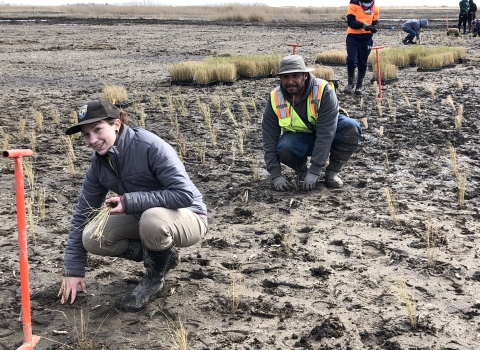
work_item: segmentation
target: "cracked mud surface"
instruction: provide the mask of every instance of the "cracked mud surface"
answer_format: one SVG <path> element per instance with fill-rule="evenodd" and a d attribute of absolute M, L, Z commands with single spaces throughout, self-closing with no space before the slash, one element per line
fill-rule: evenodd
<path fill-rule="evenodd" d="M 62 21 L 34 23 L 0 24 L 0 83 L 1 126 L 8 135 L 10 148 L 31 148 L 32 130 L 36 137 L 36 154 L 32 161 L 37 185 L 46 189 L 46 218 L 36 220 L 35 240 L 28 236 L 33 333 L 43 337 L 35 349 L 68 349 L 78 347 L 80 312 L 88 319 L 87 339 L 93 338 L 91 349 L 168 349 L 161 340 L 167 326 L 164 314 L 181 321 L 187 330 L 190 349 L 474 349 L 480 346 L 478 291 L 480 284 L 479 255 L 479 129 L 478 111 L 480 62 L 475 39 L 446 37 L 440 25 L 429 27 L 423 35 L 431 45 L 449 43 L 467 48 L 469 61 L 441 71 L 418 73 L 414 67 L 400 70 L 398 82 L 384 86 L 381 112 L 377 105 L 374 86 L 367 83 L 363 99 L 338 92 L 340 104 L 365 125 L 363 146 L 349 161 L 342 176 L 346 186 L 339 190 L 327 190 L 321 182 L 312 193 L 273 191 L 263 164 L 260 133 L 261 114 L 268 94 L 278 79 L 239 80 L 231 86 L 195 87 L 170 86 L 167 65 L 185 60 L 199 60 L 216 54 L 289 54 L 288 41 L 303 44 L 298 53 L 312 66 L 318 51 L 345 47 L 344 25 L 336 23 L 315 26 L 263 25 L 234 25 L 162 22 Z M 134 286 L 143 273 L 142 264 L 90 255 L 87 270 L 87 295 L 82 295 L 74 305 L 60 305 L 57 297 L 63 253 L 72 212 L 91 153 L 79 138 L 74 141 L 76 175 L 70 175 L 65 158 L 63 132 L 70 123 L 71 115 L 83 102 L 99 97 L 104 83 L 124 85 L 139 109 L 127 109 L 134 125 L 143 107 L 147 127 L 179 149 L 179 139 L 171 120 L 176 115 L 180 132 L 187 140 L 185 167 L 205 198 L 209 211 L 210 229 L 202 243 L 181 251 L 181 264 L 167 275 L 165 287 L 159 298 L 140 313 L 119 313 L 113 301 Z M 16 349 L 22 341 L 17 232 L 13 166 L 2 160 L 0 167 L 0 349 Z M 396 284 L 403 279 L 417 306 L 417 327 L 413 330 Z M 459 206 L 457 180 L 452 171 L 448 142 L 455 146 L 458 169 L 466 175 L 465 205 Z M 398 46 L 404 32 L 384 28 L 375 36 L 375 45 Z M 213 147 L 197 101 L 209 104 L 218 144 Z M 241 277 L 241 298 L 237 309 L 231 312 L 231 276 Z M 395 202 L 396 223 L 389 212 L 384 190 L 389 187 Z M 426 235 L 428 225 L 433 235 L 433 261 L 428 265 Z M 333 67 L 341 88 L 345 85 L 346 67 Z M 43 131 L 35 124 L 32 109 L 44 113 Z M 197 151 L 206 140 L 206 163 L 201 165 Z M 61 114 L 62 125 L 57 127 L 50 114 L 56 108 Z M 461 104 L 463 108 L 462 127 L 454 126 Z M 223 110 L 229 106 L 237 120 L 236 126 Z M 25 138 L 20 138 L 19 123 L 26 119 Z M 291 231 L 295 232 L 290 249 L 283 244 Z M 238 142 L 240 133 L 245 135 L 243 155 Z M 253 181 L 253 168 L 259 172 L 260 181 Z M 286 178 L 293 179 L 293 172 L 285 169 Z M 26 183 L 26 197 L 32 193 Z M 435 84 L 435 97 L 429 90 Z"/>

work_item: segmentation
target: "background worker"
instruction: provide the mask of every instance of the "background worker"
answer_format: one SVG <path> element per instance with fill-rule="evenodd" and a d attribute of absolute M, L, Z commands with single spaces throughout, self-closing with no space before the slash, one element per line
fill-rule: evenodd
<path fill-rule="evenodd" d="M 419 44 L 421 44 L 420 34 L 421 28 L 427 27 L 428 25 L 428 20 L 426 19 L 413 19 L 406 21 L 402 26 L 402 30 L 408 34 L 402 41 L 402 43 L 406 45 L 409 44 L 414 44 L 413 39 L 416 37 L 418 45 Z"/>
<path fill-rule="evenodd" d="M 86 144 L 94 150 L 72 218 L 64 259 L 62 284 L 58 295 L 62 303 L 75 301 L 78 284 L 86 294 L 85 271 L 88 253 L 104 256 L 113 256 L 139 262 L 143 261 L 146 272 L 136 287 L 118 300 L 114 305 L 122 311 L 139 311 L 155 298 L 163 286 L 166 273 L 178 264 L 179 259 L 176 247 L 187 247 L 199 242 L 207 231 L 207 210 L 201 194 L 192 182 L 173 148 L 159 137 L 143 129 L 126 125 L 129 116 L 109 102 L 97 100 L 89 102 L 80 108 L 78 115 L 78 123 L 65 131 L 67 135 L 81 132 Z M 94 232 L 84 229 L 92 210 L 108 204 L 115 204 L 100 237 L 95 237 Z M 117 195 L 105 200 L 109 190 Z"/>
<path fill-rule="evenodd" d="M 460 33 L 461 27 L 463 27 L 463 34 L 466 34 L 466 25 L 468 17 L 468 14 L 470 6 L 469 0 L 461 0 L 459 3 L 459 10 L 460 8 L 459 14 L 458 29 Z"/>
<path fill-rule="evenodd" d="M 376 26 L 379 18 L 379 9 L 375 4 L 374 0 L 369 1 L 361 0 L 351 0 L 348 8 L 347 19 L 348 26 L 346 39 L 347 57 L 347 67 L 348 83 L 344 90 L 345 93 L 350 93 L 354 90 L 355 72 L 355 68 L 359 67 L 355 90 L 355 94 L 362 94 L 363 81 L 367 70 L 367 63 L 370 52 L 373 45 L 373 33 L 377 32 Z"/>
<path fill-rule="evenodd" d="M 314 189 L 323 167 L 329 158 L 329 162 L 325 174 L 325 185 L 330 188 L 337 188 L 342 187 L 343 183 L 339 176 L 343 166 L 361 143 L 361 128 L 358 122 L 339 112 L 337 97 L 332 87 L 324 80 L 316 78 L 311 72 L 313 68 L 306 68 L 303 58 L 297 54 L 284 57 L 281 61 L 279 70 L 280 84 L 269 95 L 264 111 L 262 125 L 262 137 L 265 163 L 272 179 L 274 188 L 278 191 L 289 191 L 292 187 L 283 175 L 281 167 L 282 163 L 295 170 L 301 189 L 309 191 Z M 307 157 L 311 157 L 309 167 L 307 163 Z"/>
<path fill-rule="evenodd" d="M 469 0 L 469 8 L 467 16 L 467 24 L 468 32 L 469 34 L 472 30 L 472 21 L 475 20 L 476 16 L 477 6 L 474 2 L 473 0 Z"/>

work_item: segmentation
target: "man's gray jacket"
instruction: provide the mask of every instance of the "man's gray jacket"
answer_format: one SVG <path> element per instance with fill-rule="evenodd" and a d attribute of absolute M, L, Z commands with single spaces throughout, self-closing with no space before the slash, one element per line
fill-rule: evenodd
<path fill-rule="evenodd" d="M 314 174 L 319 175 L 329 156 L 330 150 L 336 131 L 337 126 L 339 109 L 337 97 L 333 89 L 328 84 L 324 90 L 321 100 L 320 107 L 317 111 L 318 118 L 316 125 L 316 138 L 315 143 L 310 161 L 311 165 L 309 171 Z M 264 159 L 266 164 L 267 170 L 271 174 L 272 179 L 282 175 L 280 162 L 275 151 L 277 143 L 281 135 L 281 128 L 278 121 L 278 117 L 272 109 L 271 98 L 270 94 L 264 110 L 262 125 L 262 138 L 264 154 Z M 307 99 L 313 88 L 315 79 L 314 75 L 310 73 L 308 78 L 305 83 L 305 88 L 302 96 L 300 100 L 294 103 L 290 95 L 281 86 L 281 90 L 285 98 L 291 105 L 304 122 L 308 120 L 307 109 Z"/>
<path fill-rule="evenodd" d="M 98 208 L 102 206 L 108 191 L 112 191 L 119 196 L 123 196 L 125 204 L 125 214 L 135 215 L 139 220 L 142 213 L 149 208 L 160 207 L 171 209 L 188 208 L 194 213 L 207 215 L 207 209 L 202 200 L 202 196 L 190 179 L 182 163 L 171 146 L 153 133 L 139 128 L 131 128 L 124 124 L 124 129 L 106 156 L 102 156 L 95 152 L 92 156 L 73 215 L 64 259 L 63 276 L 84 277 L 87 258 L 87 252 L 83 246 L 82 237 L 84 227 L 87 222 L 88 215 L 92 213 L 92 208 Z"/>

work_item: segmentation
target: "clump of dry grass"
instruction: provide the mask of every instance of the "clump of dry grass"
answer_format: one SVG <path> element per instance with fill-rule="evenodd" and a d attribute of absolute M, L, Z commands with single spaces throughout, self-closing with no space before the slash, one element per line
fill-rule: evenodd
<path fill-rule="evenodd" d="M 464 87 L 463 82 L 460 78 L 458 81 L 458 86 L 461 91 L 464 91 Z"/>
<path fill-rule="evenodd" d="M 292 221 L 290 226 L 290 230 L 284 235 L 283 244 L 286 255 L 289 256 L 291 252 L 292 247 L 294 238 L 297 231 L 297 228 L 299 219 L 297 215 L 295 215 Z"/>
<path fill-rule="evenodd" d="M 34 109 L 32 110 L 34 118 L 37 124 L 39 130 L 42 131 L 43 129 L 43 123 L 44 117 L 43 119 L 43 114 L 37 110 Z"/>
<path fill-rule="evenodd" d="M 121 85 L 105 85 L 102 91 L 103 92 L 103 96 L 105 100 L 113 104 L 120 104 L 125 102 L 128 101 L 128 95 L 127 91 L 125 87 Z"/>
<path fill-rule="evenodd" d="M 384 126 L 380 126 L 378 130 L 378 133 L 379 137 L 383 137 L 384 135 Z"/>
<path fill-rule="evenodd" d="M 434 99 L 436 94 L 436 85 L 434 84 L 430 84 L 429 87 L 429 89 L 431 93 L 432 99 Z"/>
<path fill-rule="evenodd" d="M 332 50 L 327 50 L 316 54 L 316 63 L 329 64 L 343 65 L 346 64 L 347 55 L 346 50 L 330 49 Z"/>
<path fill-rule="evenodd" d="M 363 128 L 366 129 L 368 129 L 368 119 L 369 118 L 365 117 L 361 119 L 361 123 Z"/>
<path fill-rule="evenodd" d="M 25 136 L 26 120 L 25 119 L 21 119 L 19 122 L 19 136 L 20 140 L 22 140 L 26 137 Z"/>
<path fill-rule="evenodd" d="M 450 161 L 452 172 L 453 175 L 456 176 L 458 175 L 458 170 L 456 156 L 456 150 L 454 146 L 449 141 L 447 144 L 449 149 Z"/>
<path fill-rule="evenodd" d="M 188 333 L 182 322 L 179 319 L 178 324 L 163 312 L 162 312 L 166 319 L 167 319 L 166 336 L 160 334 L 159 338 L 162 344 L 167 348 L 171 350 L 187 350 L 188 342 Z"/>
<path fill-rule="evenodd" d="M 240 305 L 244 290 L 243 283 L 243 278 L 241 273 L 237 271 L 231 271 L 230 274 L 231 285 L 230 293 L 230 297 L 231 313 L 235 313 L 239 306 Z"/>
<path fill-rule="evenodd" d="M 417 100 L 416 104 L 417 112 L 418 113 L 420 114 L 421 112 L 421 104 L 420 100 Z"/>
<path fill-rule="evenodd" d="M 459 36 L 460 33 L 458 28 L 448 28 L 447 33 L 447 35 L 452 35 Z"/>
<path fill-rule="evenodd" d="M 385 165 L 388 173 L 389 171 L 390 173 L 390 165 L 388 156 L 388 152 L 385 152 L 384 155 L 385 161 Z"/>
<path fill-rule="evenodd" d="M 402 92 L 404 91 L 399 90 L 400 94 L 404 97 L 405 102 L 408 108 L 409 106 L 410 108 L 410 102 L 408 98 L 405 93 Z"/>
<path fill-rule="evenodd" d="M 407 286 L 404 280 L 400 279 L 397 281 L 397 285 L 400 296 L 405 305 L 410 324 L 411 328 L 414 329 L 417 327 L 417 315 L 416 304 L 413 298 L 408 290 Z"/>
<path fill-rule="evenodd" d="M 198 154 L 200 162 L 201 165 L 205 164 L 206 158 L 206 150 L 207 144 L 206 146 L 206 141 L 201 142 L 203 143 L 197 144 L 196 143 L 195 148 Z"/>
<path fill-rule="evenodd" d="M 456 111 L 456 108 L 453 100 L 451 96 L 452 95 L 447 95 L 445 102 L 451 106 L 454 111 Z"/>
<path fill-rule="evenodd" d="M 50 114 L 55 124 L 58 126 L 60 125 L 60 113 L 57 108 L 58 107 L 54 107 L 50 110 Z"/>
<path fill-rule="evenodd" d="M 457 116 L 455 118 L 455 124 L 456 128 L 460 128 L 462 127 L 463 117 L 463 112 L 464 108 L 463 105 L 460 105 L 459 107 Z"/>
<path fill-rule="evenodd" d="M 334 70 L 330 67 L 321 66 L 317 66 L 312 73 L 315 77 L 326 80 L 333 80 L 334 76 Z"/>
<path fill-rule="evenodd" d="M 399 224 L 399 221 L 396 214 L 395 204 L 390 188 L 386 187 L 384 190 L 384 192 L 386 199 L 387 204 L 389 212 L 392 217 L 393 222 L 397 225 Z"/>

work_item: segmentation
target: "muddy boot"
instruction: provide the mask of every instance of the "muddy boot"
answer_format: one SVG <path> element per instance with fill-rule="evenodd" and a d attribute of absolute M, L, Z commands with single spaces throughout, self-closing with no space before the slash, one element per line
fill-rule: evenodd
<path fill-rule="evenodd" d="M 146 269 L 146 272 L 140 281 L 137 287 L 133 289 L 130 293 L 121 297 L 119 301 L 115 304 L 116 308 L 123 311 L 134 312 L 139 311 L 145 307 L 148 303 L 156 298 L 158 292 L 162 289 L 164 282 L 164 278 L 168 269 L 174 268 L 172 266 L 171 258 L 175 253 L 174 245 L 164 251 L 153 251 L 143 248 L 144 254 L 144 265 Z"/>
<path fill-rule="evenodd" d="M 340 188 L 343 186 L 343 182 L 339 176 L 339 172 L 332 171 L 330 170 L 326 170 L 325 175 L 325 184 L 327 188 Z"/>
<path fill-rule="evenodd" d="M 355 90 L 355 94 L 357 95 L 361 95 L 362 94 L 362 90 L 363 82 L 366 72 L 361 72 L 359 71 L 358 73 L 357 82 Z"/>
<path fill-rule="evenodd" d="M 169 272 L 170 270 L 175 268 L 178 264 L 180 260 L 180 257 L 178 251 L 175 246 L 172 246 L 172 250 L 171 253 L 166 269 L 165 274 Z"/>
<path fill-rule="evenodd" d="M 354 84 L 355 72 L 354 68 L 348 68 L 348 83 L 344 90 L 342 92 L 351 94 L 354 88 Z"/>
<path fill-rule="evenodd" d="M 404 45 L 408 45 L 408 37 L 407 37 L 403 39 L 402 42 Z"/>
<path fill-rule="evenodd" d="M 128 239 L 128 245 L 126 251 L 122 254 L 118 256 L 118 257 L 134 261 L 139 262 L 143 261 L 143 249 L 141 243 L 141 241 L 139 240 Z"/>

